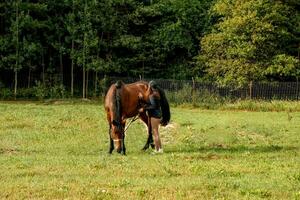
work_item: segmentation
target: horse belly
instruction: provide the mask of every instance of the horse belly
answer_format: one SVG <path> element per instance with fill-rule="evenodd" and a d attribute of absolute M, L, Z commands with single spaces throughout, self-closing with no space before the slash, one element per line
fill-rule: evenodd
<path fill-rule="evenodd" d="M 130 118 L 135 116 L 139 113 L 138 110 L 139 109 L 138 106 L 138 100 L 132 100 L 130 101 L 131 100 L 127 101 L 125 105 L 122 108 L 122 113 L 124 118 L 127 119 L 125 118 Z"/>

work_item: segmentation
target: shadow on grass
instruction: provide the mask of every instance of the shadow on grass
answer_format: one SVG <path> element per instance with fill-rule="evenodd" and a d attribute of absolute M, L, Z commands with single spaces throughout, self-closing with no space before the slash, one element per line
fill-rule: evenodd
<path fill-rule="evenodd" d="M 20 152 L 20 150 L 15 148 L 0 148 L 0 155 L 3 155 L 1 154 L 6 155 L 12 155 L 16 154 Z"/>
<path fill-rule="evenodd" d="M 271 145 L 261 146 L 242 146 L 244 145 L 238 146 L 231 146 L 217 145 L 214 145 L 210 146 L 198 147 L 192 146 L 194 147 L 189 146 L 178 148 L 172 148 L 167 151 L 170 153 L 197 153 L 201 152 L 205 153 L 205 152 L 226 153 L 248 153 L 246 152 L 253 153 L 269 153 L 289 151 L 298 151 L 299 149 L 298 147 L 288 146 Z"/>

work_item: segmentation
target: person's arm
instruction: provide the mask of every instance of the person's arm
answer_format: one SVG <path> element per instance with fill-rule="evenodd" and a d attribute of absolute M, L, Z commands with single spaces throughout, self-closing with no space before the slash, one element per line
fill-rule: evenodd
<path fill-rule="evenodd" d="M 157 104 L 153 95 L 152 94 L 149 98 L 149 101 L 147 102 L 143 102 L 143 106 L 139 109 L 139 112 L 143 112 L 149 110 L 156 109 L 157 105 Z"/>
<path fill-rule="evenodd" d="M 145 110 L 152 110 L 157 108 L 157 104 L 155 99 L 153 95 L 152 94 L 149 98 L 149 103 L 145 105 L 147 106 L 144 107 Z"/>

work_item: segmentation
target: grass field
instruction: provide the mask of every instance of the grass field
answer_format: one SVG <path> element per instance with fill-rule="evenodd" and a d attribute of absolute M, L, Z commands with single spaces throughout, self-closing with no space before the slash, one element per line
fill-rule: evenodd
<path fill-rule="evenodd" d="M 13 103 L 1 102 L 0 107 L 0 199 L 172 199 L 300 199 L 300 112 L 251 112 L 235 110 L 207 110 L 187 108 L 171 107 L 172 121 L 168 128 L 160 128 L 165 154 L 153 155 L 151 150 L 144 152 L 140 151 L 146 140 L 146 129 L 139 121 L 135 123 L 129 128 L 126 140 L 127 150 L 127 156 L 122 156 L 116 153 L 108 156 L 108 131 L 103 106 L 95 103 L 81 103 L 59 102 L 48 105 L 40 103 Z"/>

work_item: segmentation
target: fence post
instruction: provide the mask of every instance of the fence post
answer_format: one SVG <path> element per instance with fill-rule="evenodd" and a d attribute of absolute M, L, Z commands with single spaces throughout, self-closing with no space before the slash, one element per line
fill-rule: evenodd
<path fill-rule="evenodd" d="M 253 93 L 252 95 L 253 90 L 252 92 L 253 88 L 253 81 L 250 81 L 249 86 L 249 98 L 252 99 L 252 98 Z"/>
<path fill-rule="evenodd" d="M 191 90 L 192 94 L 191 93 L 192 96 L 192 104 L 195 105 L 195 81 L 193 76 L 192 78 L 192 92 Z"/>

